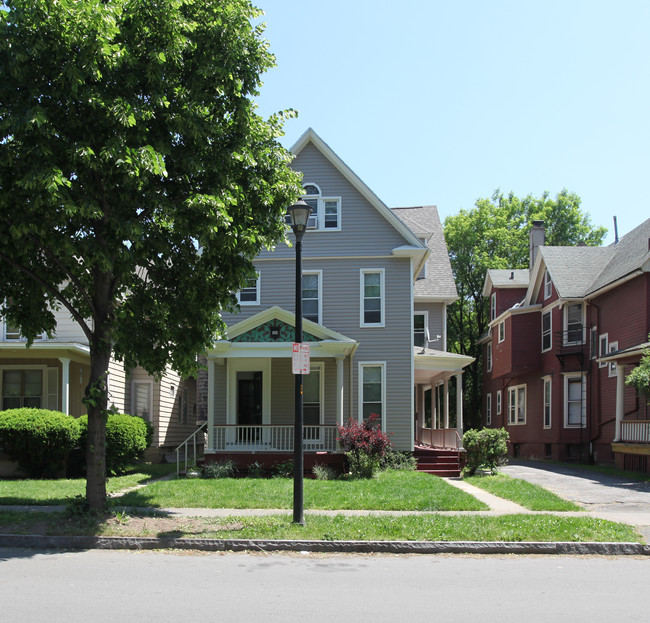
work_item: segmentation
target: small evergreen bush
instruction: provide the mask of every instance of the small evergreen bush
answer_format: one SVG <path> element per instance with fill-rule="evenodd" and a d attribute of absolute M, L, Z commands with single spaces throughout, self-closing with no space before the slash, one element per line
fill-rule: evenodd
<path fill-rule="evenodd" d="M 379 415 L 372 413 L 368 419 L 361 422 L 356 421 L 350 418 L 347 426 L 339 426 L 339 434 L 338 439 L 348 461 L 350 472 L 353 478 L 371 478 L 380 467 L 381 461 L 391 447 L 391 443 L 387 435 L 381 431 L 378 425 Z"/>
<path fill-rule="evenodd" d="M 469 475 L 474 475 L 476 471 L 480 466 L 488 469 L 494 474 L 499 465 L 503 463 L 507 454 L 507 443 L 509 439 L 509 433 L 503 428 L 498 429 L 488 428 L 484 428 L 480 430 L 473 429 L 466 431 L 463 436 L 463 445 L 467 454 L 467 463 L 464 471 Z"/>
<path fill-rule="evenodd" d="M 119 474 L 125 471 L 140 459 L 151 442 L 153 437 L 153 427 L 150 422 L 138 416 L 116 413 L 109 413 L 106 425 L 106 469 L 108 474 Z M 85 458 L 87 439 L 87 431 L 88 419 L 86 414 L 77 419 L 81 431 L 77 453 L 76 460 L 82 471 L 85 472 Z"/>
<path fill-rule="evenodd" d="M 31 478 L 59 477 L 65 473 L 65 464 L 68 453 L 75 447 L 80 436 L 80 429 L 76 419 L 61 412 L 30 408 L 20 408 L 0 412 L 0 443 L 12 460 L 16 461 L 23 472 Z"/>

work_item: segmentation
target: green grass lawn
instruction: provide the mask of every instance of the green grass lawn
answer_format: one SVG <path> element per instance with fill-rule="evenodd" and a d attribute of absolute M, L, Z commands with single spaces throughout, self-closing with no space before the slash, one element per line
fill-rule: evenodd
<path fill-rule="evenodd" d="M 334 540 L 423 541 L 495 541 L 518 542 L 522 541 L 545 542 L 553 541 L 584 542 L 639 542 L 640 538 L 632 527 L 608 521 L 586 517 L 561 517 L 550 515 L 512 515 L 489 517 L 472 515 L 464 516 L 423 515 L 379 516 L 317 516 L 307 513 L 305 526 L 292 525 L 290 514 L 278 516 L 211 518 L 182 518 L 170 524 L 157 525 L 155 518 L 121 516 L 120 521 L 65 516 L 60 513 L 19 513 L 0 510 L 0 532 L 19 534 L 184 537 L 226 539 L 305 539 L 330 541 Z"/>
<path fill-rule="evenodd" d="M 26 480 L 12 480 L 0 480 L 0 505 L 57 505 L 64 504 L 71 498 L 85 494 L 86 479 Z M 122 476 L 110 477 L 107 482 L 107 492 L 114 493 L 165 475 L 175 473 L 176 465 L 143 464 L 135 467 L 131 473 Z"/>
<path fill-rule="evenodd" d="M 437 477 L 412 471 L 395 471 L 389 470 L 378 474 L 375 478 L 368 480 L 341 480 L 325 481 L 308 479 L 304 480 L 304 508 L 309 509 L 352 510 L 410 510 L 414 511 L 455 510 L 487 510 L 487 506 Z M 293 493 L 293 480 L 285 478 L 259 479 L 239 478 L 235 479 L 183 479 L 152 483 L 145 488 L 130 492 L 118 500 L 121 506 L 196 508 L 243 508 L 288 509 L 292 507 Z"/>
<path fill-rule="evenodd" d="M 476 476 L 463 478 L 466 482 L 485 490 L 492 494 L 502 498 L 510 500 L 530 510 L 539 511 L 580 511 L 585 509 L 571 502 L 563 499 L 542 487 L 520 479 L 512 478 L 504 474 Z"/>

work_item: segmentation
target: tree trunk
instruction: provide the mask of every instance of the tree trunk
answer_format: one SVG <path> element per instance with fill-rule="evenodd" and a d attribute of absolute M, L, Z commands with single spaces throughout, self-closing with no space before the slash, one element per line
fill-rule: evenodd
<path fill-rule="evenodd" d="M 90 352 L 91 366 L 90 378 L 86 391 L 86 404 L 88 415 L 86 459 L 87 470 L 86 501 L 91 510 L 100 512 L 105 509 L 106 501 L 106 432 L 107 410 L 107 377 L 111 351 L 102 340 L 95 339 Z"/>

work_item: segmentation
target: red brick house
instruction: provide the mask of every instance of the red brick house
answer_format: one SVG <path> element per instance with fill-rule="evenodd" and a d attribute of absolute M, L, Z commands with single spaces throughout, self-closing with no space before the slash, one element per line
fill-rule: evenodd
<path fill-rule="evenodd" d="M 541 221 L 534 222 L 530 235 L 530 270 L 488 270 L 483 293 L 490 301 L 490 328 L 481 341 L 484 349 L 483 422 L 488 427 L 505 427 L 510 433 L 510 452 L 514 456 L 544 459 L 592 461 L 603 464 L 616 462 L 621 468 L 650 471 L 650 407 L 634 388 L 624 385 L 625 376 L 638 362 L 647 348 L 650 329 L 650 218 L 609 247 L 544 247 L 544 227 Z"/>

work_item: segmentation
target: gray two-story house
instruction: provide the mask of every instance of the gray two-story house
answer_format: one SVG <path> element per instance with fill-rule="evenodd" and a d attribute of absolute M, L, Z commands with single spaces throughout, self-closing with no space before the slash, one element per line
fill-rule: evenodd
<path fill-rule="evenodd" d="M 396 449 L 412 450 L 417 442 L 457 447 L 462 426 L 462 416 L 451 427 L 449 418 L 448 381 L 453 377 L 460 388 L 462 369 L 473 360 L 446 352 L 446 308 L 457 296 L 436 207 L 389 209 L 320 138 L 311 128 L 293 146 L 294 168 L 303 174 L 304 199 L 313 209 L 302 247 L 304 341 L 311 346 L 310 373 L 304 376 L 305 463 L 324 462 L 336 454 L 338 427 L 349 419 L 362 420 L 374 414 Z M 256 460 L 266 464 L 293 450 L 294 378 L 292 371 L 292 344 L 295 340 L 295 248 L 283 244 L 264 252 L 255 260 L 257 275 L 239 294 L 241 313 L 223 316 L 228 326 L 227 338 L 215 344 L 207 354 L 206 388 L 198 396 L 206 402 L 208 459 L 229 456 L 242 465 Z M 462 391 L 457 392 L 456 412 L 462 413 Z"/>

